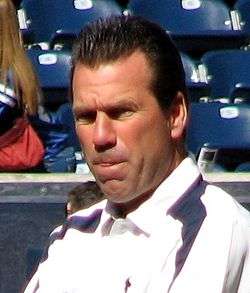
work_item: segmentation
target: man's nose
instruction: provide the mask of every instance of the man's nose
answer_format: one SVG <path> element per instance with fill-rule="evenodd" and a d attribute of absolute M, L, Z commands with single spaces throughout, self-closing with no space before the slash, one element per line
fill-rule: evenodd
<path fill-rule="evenodd" d="M 98 112 L 96 118 L 95 124 L 94 126 L 93 143 L 97 151 L 103 151 L 107 149 L 112 148 L 116 143 L 116 134 L 112 119 L 105 113 L 103 112 Z"/>

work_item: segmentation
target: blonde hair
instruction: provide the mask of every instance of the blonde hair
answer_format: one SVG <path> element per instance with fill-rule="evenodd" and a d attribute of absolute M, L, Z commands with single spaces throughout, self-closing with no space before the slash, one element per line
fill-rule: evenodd
<path fill-rule="evenodd" d="M 14 84 L 14 89 L 16 94 L 19 99 L 20 106 L 30 114 L 36 114 L 38 107 L 38 101 L 40 94 L 40 88 L 37 77 L 32 66 L 32 65 L 27 56 L 24 49 L 22 39 L 19 28 L 18 18 L 16 12 L 15 6 L 13 5 L 12 0 L 0 0 L 0 60 L 1 64 L 0 71 L 0 79 L 6 86 L 8 74 L 11 74 Z"/>

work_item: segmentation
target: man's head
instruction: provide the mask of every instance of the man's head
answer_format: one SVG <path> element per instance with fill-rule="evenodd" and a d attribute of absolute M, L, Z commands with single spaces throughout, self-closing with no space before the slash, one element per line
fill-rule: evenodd
<path fill-rule="evenodd" d="M 147 198 L 155 189 L 175 168 L 185 156 L 184 137 L 187 115 L 185 77 L 179 53 L 166 32 L 154 24 L 140 18 L 128 16 L 119 16 L 104 20 L 100 20 L 84 28 L 75 44 L 73 52 L 72 86 L 73 108 L 75 114 L 77 132 L 85 153 L 88 164 L 98 183 L 110 201 L 121 203 L 139 201 L 143 198 Z"/>
<path fill-rule="evenodd" d="M 83 209 L 86 209 L 95 204 L 101 201 L 104 197 L 104 195 L 95 181 L 88 181 L 78 185 L 71 190 L 69 191 L 67 205 L 67 215 L 69 215 Z"/>

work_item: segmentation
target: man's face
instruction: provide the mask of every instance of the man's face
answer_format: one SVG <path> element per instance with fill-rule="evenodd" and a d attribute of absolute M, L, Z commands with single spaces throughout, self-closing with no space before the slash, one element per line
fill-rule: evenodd
<path fill-rule="evenodd" d="M 150 88 L 152 73 L 149 65 L 143 53 L 136 52 L 129 56 L 109 64 L 105 64 L 93 69 L 79 63 L 75 67 L 72 86 L 73 90 L 73 109 L 76 119 L 76 128 L 87 162 L 99 185 L 110 201 L 124 203 L 134 199 L 155 189 L 161 182 L 175 168 L 178 163 L 175 156 L 175 149 L 171 133 L 171 122 L 170 113 L 162 111 Z"/>

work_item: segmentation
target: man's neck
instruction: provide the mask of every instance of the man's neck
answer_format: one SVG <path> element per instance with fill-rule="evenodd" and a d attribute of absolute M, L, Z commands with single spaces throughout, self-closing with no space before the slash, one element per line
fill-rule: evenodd
<path fill-rule="evenodd" d="M 108 201 L 107 208 L 107 209 L 114 218 L 126 218 L 127 215 L 135 210 L 142 204 L 150 198 L 161 183 L 163 181 L 174 171 L 187 155 L 187 153 L 184 147 L 181 147 L 176 153 L 174 159 L 172 160 L 173 164 L 168 168 L 168 172 L 163 177 L 162 175 L 162 180 L 152 189 L 142 194 L 127 202 L 122 203 L 124 202 L 119 203 Z"/>
<path fill-rule="evenodd" d="M 154 191 L 151 190 L 139 196 L 128 202 L 123 203 L 119 203 L 108 201 L 107 208 L 107 209 L 114 218 L 126 218 L 127 215 L 137 209 L 140 205 L 151 197 Z"/>

